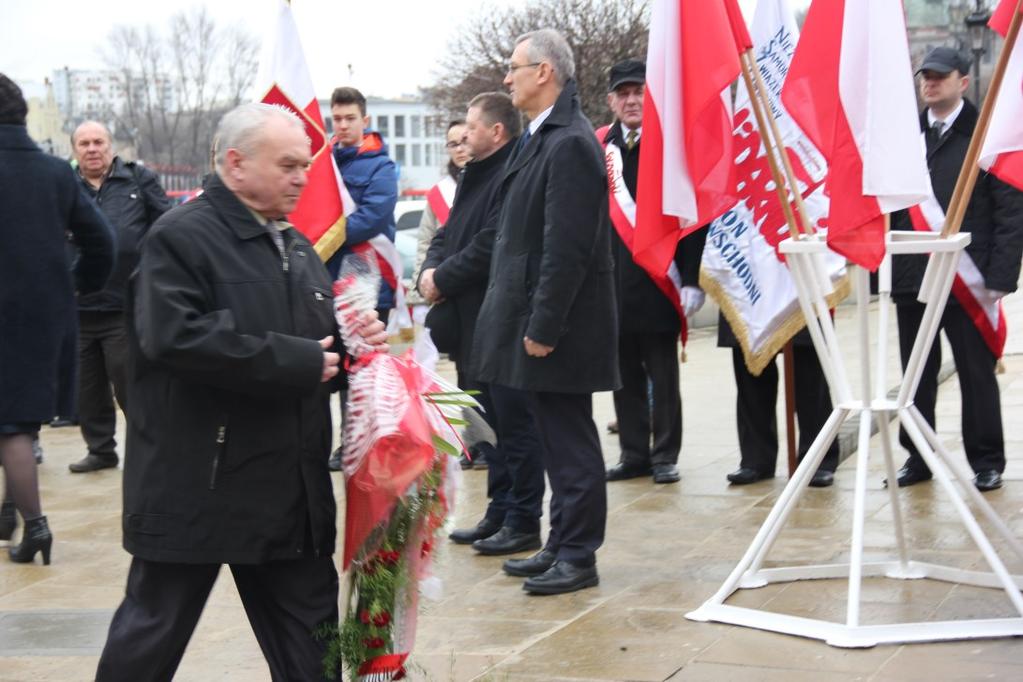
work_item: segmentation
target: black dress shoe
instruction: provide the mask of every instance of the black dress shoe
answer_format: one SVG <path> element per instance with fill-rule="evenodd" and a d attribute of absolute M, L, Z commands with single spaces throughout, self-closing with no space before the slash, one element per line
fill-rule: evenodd
<path fill-rule="evenodd" d="M 679 482 L 681 477 L 675 464 L 666 463 L 664 464 L 656 464 L 652 467 L 654 483 L 661 484 L 665 484 Z"/>
<path fill-rule="evenodd" d="M 116 455 L 109 457 L 92 454 L 88 454 L 87 456 L 80 460 L 69 465 L 69 470 L 73 473 L 84 473 L 96 471 L 109 468 L 116 468 L 118 464 L 118 459 Z"/>
<path fill-rule="evenodd" d="M 539 549 L 542 545 L 539 532 L 520 532 L 508 527 L 503 527 L 494 534 L 484 539 L 477 540 L 471 544 L 473 549 L 482 555 L 495 556 L 511 554 Z"/>
<path fill-rule="evenodd" d="M 495 446 L 485 441 L 475 445 L 469 450 L 471 457 L 471 467 L 474 469 L 482 469 L 484 470 L 488 468 L 488 456 L 492 452 L 496 450 Z"/>
<path fill-rule="evenodd" d="M 484 517 L 474 528 L 456 529 L 449 535 L 449 539 L 458 544 L 471 544 L 476 541 L 491 537 L 501 529 L 501 524 L 488 518 Z"/>
<path fill-rule="evenodd" d="M 909 466 L 903 466 L 897 473 L 897 479 L 898 487 L 908 487 L 932 479 L 932 474 L 928 471 L 920 471 L 919 469 Z M 887 488 L 887 479 L 885 479 L 884 484 Z"/>
<path fill-rule="evenodd" d="M 823 488 L 832 486 L 834 482 L 834 473 L 826 470 L 819 470 L 815 472 L 808 485 L 811 487 Z"/>
<path fill-rule="evenodd" d="M 996 470 L 986 470 L 977 473 L 974 479 L 974 483 L 977 489 L 983 492 L 994 490 L 1002 487 L 1002 478 L 1000 473 Z"/>
<path fill-rule="evenodd" d="M 606 471 L 606 481 L 616 481 L 632 479 L 650 475 L 652 470 L 649 466 L 634 465 L 621 462 Z"/>
<path fill-rule="evenodd" d="M 752 468 L 741 467 L 737 470 L 725 476 L 729 482 L 734 485 L 744 485 L 754 483 L 761 480 L 773 478 L 773 474 L 764 474 Z"/>
<path fill-rule="evenodd" d="M 547 571 L 540 575 L 528 578 L 523 585 L 524 590 L 533 594 L 544 595 L 551 595 L 567 593 L 598 585 L 599 579 L 595 565 L 584 567 L 578 566 L 566 561 L 556 561 Z"/>
<path fill-rule="evenodd" d="M 504 562 L 502 569 L 507 575 L 519 577 L 527 577 L 538 576 L 546 572 L 554 563 L 556 559 L 556 553 L 545 548 L 530 557 L 523 559 L 511 559 Z"/>
<path fill-rule="evenodd" d="M 341 471 L 342 467 L 342 448 L 338 447 L 331 455 L 328 461 L 328 466 L 330 471 L 337 472 Z"/>
<path fill-rule="evenodd" d="M 79 424 L 77 418 L 69 417 L 57 416 L 53 418 L 49 424 L 51 428 L 56 428 L 76 426 Z"/>

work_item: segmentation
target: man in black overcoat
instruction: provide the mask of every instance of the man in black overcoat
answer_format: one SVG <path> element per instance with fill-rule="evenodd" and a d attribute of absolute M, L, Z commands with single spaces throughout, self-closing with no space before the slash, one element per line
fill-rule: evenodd
<path fill-rule="evenodd" d="M 940 322 L 951 347 L 962 394 L 962 436 L 967 459 L 975 474 L 975 485 L 981 492 L 1001 488 L 1005 457 L 999 388 L 995 375 L 997 358 L 959 302 L 951 295 Z M 963 96 L 969 85 L 970 59 L 950 47 L 938 47 L 926 55 L 920 69 L 920 96 L 926 107 L 919 118 L 925 140 L 928 166 L 934 195 L 943 210 L 947 209 L 979 115 L 975 106 Z M 1016 290 L 1023 254 L 1023 193 L 981 170 L 960 228 L 972 235 L 963 257 L 970 257 L 982 275 L 985 288 L 999 297 Z M 916 300 L 926 265 L 926 256 L 901 255 L 893 258 L 892 296 L 896 306 L 902 367 L 907 363 L 923 317 L 924 305 Z M 941 364 L 941 347 L 935 340 L 913 402 L 930 425 L 934 427 L 938 372 Z M 933 476 L 904 430 L 900 430 L 900 442 L 910 455 L 898 475 L 898 486 L 908 486 L 928 480 Z M 893 215 L 892 229 L 914 230 L 907 210 Z"/>
<path fill-rule="evenodd" d="M 677 464 L 682 442 L 683 428 L 678 349 L 681 321 L 677 308 L 645 270 L 636 264 L 620 230 L 631 236 L 634 224 L 614 224 L 612 246 L 615 259 L 619 315 L 618 358 L 623 386 L 613 393 L 621 450 L 620 461 L 607 471 L 607 481 L 616 481 L 651 475 L 655 483 L 673 483 L 680 480 Z M 620 158 L 621 178 L 629 195 L 620 197 L 634 206 L 641 149 L 645 64 L 637 60 L 624 60 L 610 69 L 608 103 L 616 120 L 601 137 L 610 158 Z M 702 229 L 679 241 L 673 262 L 679 276 L 679 301 L 687 319 L 701 307 L 705 297 L 699 286 L 699 269 L 707 231 Z M 628 222 L 627 214 L 622 206 L 618 220 Z"/>
<path fill-rule="evenodd" d="M 310 152 L 304 126 L 292 113 L 267 104 L 246 104 L 224 115 L 217 129 L 216 171 L 199 197 L 160 218 L 143 243 L 140 263 L 129 288 L 128 311 L 130 400 L 124 481 L 123 528 L 125 549 L 133 555 L 124 600 L 115 613 L 97 673 L 98 681 L 171 680 L 223 563 L 229 564 L 247 615 L 274 679 L 322 679 L 326 643 L 313 635 L 322 625 L 338 625 L 338 578 L 334 563 L 336 509 L 328 464 L 332 435 L 329 395 L 338 385 L 339 353 L 330 276 L 309 242 L 282 219 L 293 209 L 306 182 Z M 383 323 L 367 319 L 363 332 L 373 345 L 384 342 Z"/>
<path fill-rule="evenodd" d="M 497 231 L 487 291 L 479 316 L 473 354 L 475 374 L 482 381 L 528 392 L 542 446 L 543 461 L 552 487 L 551 532 L 544 550 L 525 560 L 507 560 L 503 569 L 510 574 L 528 577 L 523 588 L 532 593 L 555 594 L 597 585 L 595 551 L 603 542 L 606 519 L 606 488 L 603 457 L 592 415 L 592 392 L 617 389 L 619 382 L 616 355 L 617 324 L 605 171 L 602 150 L 580 107 L 574 80 L 574 59 L 565 39 L 555 31 L 547 29 L 525 34 L 517 40 L 505 77 L 514 105 L 529 117 L 529 126 L 517 143 L 502 181 Z"/>
<path fill-rule="evenodd" d="M 454 346 L 450 353 L 457 367 L 460 388 L 479 391 L 477 397 L 484 409 L 484 416 L 498 435 L 497 447 L 488 455 L 488 495 L 490 499 L 484 518 L 472 528 L 455 529 L 449 537 L 458 544 L 470 544 L 482 555 L 501 555 L 537 549 L 541 547 L 540 530 L 544 484 L 540 447 L 527 392 L 505 386 L 478 382 L 472 374 L 472 348 L 477 320 L 487 287 L 496 228 L 495 197 L 504 176 L 506 164 L 521 130 L 521 116 L 507 94 L 494 92 L 478 94 L 468 105 L 465 142 L 473 159 L 462 170 L 454 203 L 447 223 L 439 230 L 430 244 L 418 285 L 424 297 L 436 304 L 426 321 L 435 339 L 452 335 Z M 439 329 L 437 325 L 454 326 L 455 331 Z"/>

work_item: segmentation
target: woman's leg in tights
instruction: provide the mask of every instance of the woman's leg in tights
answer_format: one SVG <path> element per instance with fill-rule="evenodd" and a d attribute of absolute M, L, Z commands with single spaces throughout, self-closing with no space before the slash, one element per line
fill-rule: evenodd
<path fill-rule="evenodd" d="M 37 467 L 32 450 L 32 437 L 29 433 L 15 435 L 0 435 L 0 463 L 3 467 L 5 479 L 5 500 L 13 499 L 16 507 L 26 521 L 42 516 L 37 474 Z"/>

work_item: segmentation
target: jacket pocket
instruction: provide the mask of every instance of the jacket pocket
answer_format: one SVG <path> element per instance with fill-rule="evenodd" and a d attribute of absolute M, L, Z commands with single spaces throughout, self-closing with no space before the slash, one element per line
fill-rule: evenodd
<path fill-rule="evenodd" d="M 219 471 L 224 459 L 227 447 L 227 442 L 228 428 L 226 414 L 218 420 L 218 426 L 216 427 L 214 452 L 211 464 L 211 470 L 209 484 L 209 490 L 215 490 Z"/>

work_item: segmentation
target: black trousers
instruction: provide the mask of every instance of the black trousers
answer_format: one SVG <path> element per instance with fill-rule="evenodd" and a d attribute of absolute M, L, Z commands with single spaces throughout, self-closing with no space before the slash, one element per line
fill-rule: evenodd
<path fill-rule="evenodd" d="M 603 544 L 607 514 L 607 500 L 604 462 L 597 430 L 592 418 L 592 395 L 540 392 L 531 392 L 529 396 L 542 447 L 543 462 L 552 488 L 550 511 L 551 529 L 546 548 L 556 554 L 557 559 L 583 566 L 595 564 L 595 551 Z"/>
<path fill-rule="evenodd" d="M 126 365 L 127 339 L 123 312 L 104 312 L 80 311 L 79 316 L 79 329 L 78 350 L 79 362 L 78 385 L 78 411 L 80 427 L 89 453 L 104 458 L 117 460 L 115 435 L 116 421 L 115 397 L 122 410 L 126 410 Z"/>
<path fill-rule="evenodd" d="M 972 321 L 958 303 L 951 301 L 946 307 L 940 324 L 950 344 L 960 384 L 962 408 L 961 425 L 964 448 L 970 465 L 975 472 L 990 470 L 1004 472 L 1005 464 L 1003 430 L 999 388 L 995 374 L 996 359 Z M 941 364 L 941 340 L 936 339 L 925 365 L 920 384 L 914 397 L 914 403 L 927 422 L 934 428 L 938 384 L 937 379 Z M 914 301 L 896 305 L 901 361 L 904 370 L 922 320 L 925 305 Z M 910 452 L 906 465 L 922 472 L 929 470 L 906 432 L 900 428 L 899 442 Z"/>
<path fill-rule="evenodd" d="M 528 392 L 491 383 L 487 388 L 493 420 L 491 424 L 497 435 L 497 445 L 488 459 L 488 494 L 491 499 L 486 512 L 486 518 L 520 532 L 539 533 L 545 487 L 541 445 Z"/>
<path fill-rule="evenodd" d="M 679 381 L 678 334 L 653 332 L 649 333 L 622 333 L 619 337 L 618 356 L 623 388 L 614 392 L 613 397 L 618 423 L 622 463 L 634 467 L 649 467 L 654 464 L 677 464 L 682 440 L 682 414 Z"/>
<path fill-rule="evenodd" d="M 758 378 L 747 370 L 741 349 L 732 348 L 733 366 L 737 390 L 736 414 L 742 467 L 752 469 L 766 475 L 774 475 L 779 444 L 776 414 L 779 378 L 776 361 L 770 362 Z M 798 457 L 802 459 L 832 412 L 832 403 L 826 381 L 814 347 L 793 344 L 795 407 L 798 426 Z M 839 459 L 839 442 L 835 439 L 817 470 L 835 472 Z"/>
<path fill-rule="evenodd" d="M 97 682 L 159 682 L 173 678 L 219 572 L 221 564 L 184 564 L 155 562 L 133 558 L 129 572 L 125 598 L 114 615 L 96 675 Z M 253 565 L 231 565 L 231 570 L 250 623 L 268 664 L 273 681 L 323 679 L 323 660 L 327 644 L 316 639 L 313 633 L 323 624 L 338 624 L 338 576 L 331 556 L 314 559 L 275 561 Z"/>

